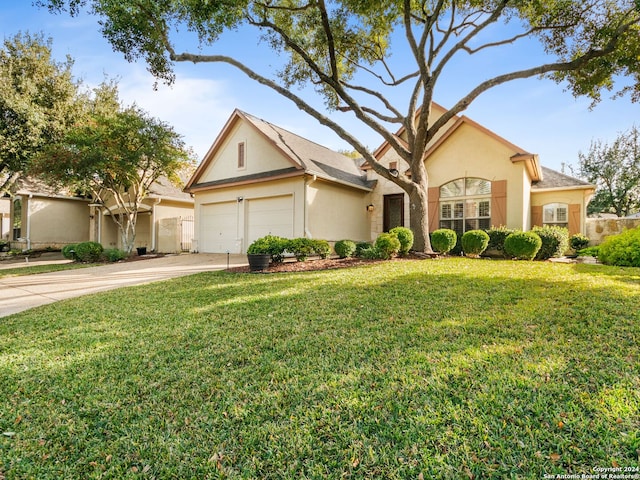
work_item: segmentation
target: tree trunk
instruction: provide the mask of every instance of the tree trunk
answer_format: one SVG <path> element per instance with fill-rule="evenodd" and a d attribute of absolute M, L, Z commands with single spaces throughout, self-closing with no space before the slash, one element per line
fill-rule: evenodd
<path fill-rule="evenodd" d="M 430 240 L 429 231 L 429 218 L 427 186 L 426 178 L 423 181 L 424 185 L 416 184 L 409 194 L 410 210 L 410 227 L 414 235 L 414 239 L 413 250 L 425 253 L 433 253 Z"/>

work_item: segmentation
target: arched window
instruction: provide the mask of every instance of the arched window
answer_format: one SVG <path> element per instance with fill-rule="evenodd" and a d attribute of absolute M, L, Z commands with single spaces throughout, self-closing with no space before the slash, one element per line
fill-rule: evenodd
<path fill-rule="evenodd" d="M 555 226 L 568 228 L 568 205 L 563 203 L 552 203 L 543 206 L 543 225 Z"/>
<path fill-rule="evenodd" d="M 466 231 L 478 229 L 489 229 L 491 225 L 491 182 L 480 178 L 461 178 L 440 186 L 440 228 L 446 228 L 456 231 L 457 235 L 462 235 Z"/>

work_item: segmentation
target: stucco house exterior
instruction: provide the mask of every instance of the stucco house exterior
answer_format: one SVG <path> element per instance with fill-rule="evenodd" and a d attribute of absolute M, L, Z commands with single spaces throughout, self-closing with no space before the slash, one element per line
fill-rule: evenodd
<path fill-rule="evenodd" d="M 253 240 L 267 234 L 279 235 L 290 238 L 303 236 L 334 241 L 346 238 L 371 241 L 380 233 L 396 226 L 409 226 L 409 196 L 394 183 L 380 177 L 367 166 L 246 113 L 235 110 L 185 188 L 195 199 L 195 250 L 211 253 L 222 252 L 243 253 Z M 461 234 L 466 230 L 502 225 L 516 229 L 528 230 L 535 225 L 557 225 L 567 227 L 571 233 L 585 232 L 586 207 L 595 190 L 593 185 L 541 166 L 538 156 L 519 147 L 465 116 L 458 116 L 449 121 L 428 146 L 425 164 L 429 177 L 429 231 L 449 227 Z M 409 166 L 384 142 L 373 155 L 389 169 L 407 172 Z M 446 111 L 435 103 L 432 108 L 435 116 Z M 396 135 L 403 139 L 404 132 L 401 128 Z"/>
<path fill-rule="evenodd" d="M 10 204 L 10 223 L 12 227 L 9 238 L 12 248 L 25 249 L 60 248 L 65 245 L 87 241 L 95 241 L 100 243 L 106 248 L 122 248 L 116 224 L 108 217 L 109 213 L 103 206 L 92 203 L 90 198 L 75 195 L 67 190 L 53 188 L 34 178 L 24 177 L 15 185 Z M 144 201 L 138 216 L 135 247 L 146 247 L 150 250 L 166 253 L 179 252 L 184 249 L 189 250 L 192 236 L 193 208 L 193 200 L 191 196 L 172 184 L 164 177 L 153 184 L 150 194 Z"/>

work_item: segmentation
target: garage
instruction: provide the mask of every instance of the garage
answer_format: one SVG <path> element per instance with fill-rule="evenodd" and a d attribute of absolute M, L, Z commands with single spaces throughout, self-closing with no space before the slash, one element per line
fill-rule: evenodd
<path fill-rule="evenodd" d="M 266 235 L 275 235 L 287 238 L 292 238 L 294 229 L 294 208 L 293 195 L 284 195 L 279 196 L 251 199 L 246 200 L 246 219 L 247 245 L 257 239 Z"/>
<path fill-rule="evenodd" d="M 201 205 L 200 214 L 200 241 L 199 250 L 204 253 L 223 253 L 227 252 L 236 253 L 240 253 L 242 246 L 238 236 L 239 205 L 237 201 L 225 202 Z"/>

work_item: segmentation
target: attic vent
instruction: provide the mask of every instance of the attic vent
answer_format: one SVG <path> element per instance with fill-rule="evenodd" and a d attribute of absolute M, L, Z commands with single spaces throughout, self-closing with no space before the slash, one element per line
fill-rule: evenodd
<path fill-rule="evenodd" d="M 238 169 L 244 169 L 245 167 L 245 144 L 244 142 L 240 142 L 239 144 L 238 142 L 238 159 L 237 163 Z"/>

